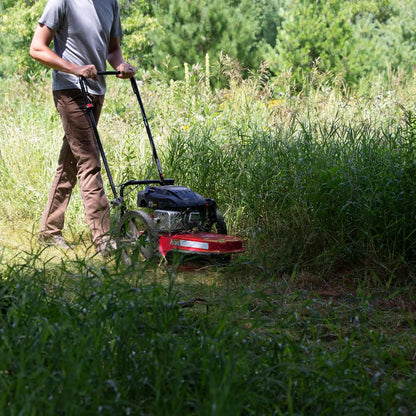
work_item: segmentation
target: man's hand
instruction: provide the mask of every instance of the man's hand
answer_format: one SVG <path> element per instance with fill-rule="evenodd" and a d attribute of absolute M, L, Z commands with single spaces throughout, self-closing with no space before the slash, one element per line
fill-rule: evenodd
<path fill-rule="evenodd" d="M 93 80 L 97 80 L 97 70 L 95 66 L 93 65 L 85 65 L 83 66 L 78 66 L 75 75 L 79 76 L 77 77 L 92 78 Z"/>
<path fill-rule="evenodd" d="M 119 65 L 118 65 L 116 69 L 116 70 L 120 72 L 117 76 L 118 78 L 122 78 L 126 79 L 127 78 L 131 78 L 135 75 L 136 71 L 136 68 L 133 66 L 127 63 L 123 63 Z"/>

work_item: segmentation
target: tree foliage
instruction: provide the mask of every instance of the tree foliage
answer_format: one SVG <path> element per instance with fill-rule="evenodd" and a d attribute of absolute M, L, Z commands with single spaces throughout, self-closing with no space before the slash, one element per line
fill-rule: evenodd
<path fill-rule="evenodd" d="M 266 54 L 270 67 L 274 72 L 285 71 L 292 71 L 296 81 L 301 82 L 313 71 L 332 72 L 343 78 L 348 83 L 356 83 L 360 77 L 379 70 L 385 65 L 385 61 L 379 52 L 378 44 L 380 29 L 386 21 L 390 21 L 396 14 L 390 6 L 390 0 L 373 0 L 365 1 L 349 0 L 345 1 L 333 0 L 322 1 L 294 0 L 290 9 L 281 10 L 282 24 L 277 34 L 275 48 L 269 48 Z"/>
<path fill-rule="evenodd" d="M 257 53 L 258 36 L 260 32 L 258 23 L 260 8 L 256 3 L 249 0 L 236 1 L 232 0 L 202 0 L 198 2 L 187 0 L 159 0 L 155 8 L 157 19 L 160 25 L 159 30 L 155 30 L 151 35 L 155 46 L 154 51 L 155 65 L 159 67 L 168 58 L 170 64 L 169 69 L 173 77 L 179 77 L 183 72 L 182 66 L 185 62 L 192 65 L 203 61 L 206 54 L 216 56 L 222 52 L 238 60 L 243 66 L 252 68 L 262 59 Z"/>
<path fill-rule="evenodd" d="M 41 66 L 31 59 L 29 55 L 29 47 L 37 21 L 41 14 L 44 6 L 47 0 L 35 1 L 37 0 L 6 0 L 0 8 L 0 73 L 7 74 L 15 72 L 21 72 L 26 73 L 40 70 Z"/>
<path fill-rule="evenodd" d="M 139 66 L 150 67 L 153 63 L 153 44 L 149 37 L 149 33 L 158 29 L 159 25 L 157 20 L 154 16 L 152 3 L 142 0 L 120 0 L 120 13 L 122 18 L 123 30 L 123 37 L 122 41 L 125 58 L 135 63 Z"/>

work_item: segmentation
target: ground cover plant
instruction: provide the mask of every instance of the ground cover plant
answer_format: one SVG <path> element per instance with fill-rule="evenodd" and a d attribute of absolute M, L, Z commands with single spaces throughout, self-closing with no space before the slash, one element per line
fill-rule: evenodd
<path fill-rule="evenodd" d="M 1 80 L 0 111 L 1 236 L 0 325 L 0 406 L 5 414 L 225 414 L 411 414 L 416 412 L 414 250 L 415 211 L 414 139 L 416 132 L 413 81 L 393 74 L 388 85 L 375 81 L 352 92 L 343 86 L 325 83 L 331 75 L 318 73 L 300 92 L 288 73 L 271 80 L 264 69 L 244 79 L 234 64 L 224 56 L 221 63 L 229 88 L 212 91 L 209 82 L 209 65 L 184 68 L 184 81 L 160 82 L 157 77 L 144 78 L 139 84 L 166 176 L 218 201 L 231 233 L 243 236 L 247 251 L 223 269 L 205 265 L 191 270 L 163 261 L 126 267 L 116 259 L 98 259 L 89 241 L 78 191 L 73 196 L 67 218 L 66 238 L 77 247 L 68 253 L 36 246 L 37 228 L 59 149 L 62 134 L 50 94 L 49 73 L 30 82 L 18 77 Z M 117 184 L 126 179 L 156 176 L 140 115 L 128 82 L 109 79 L 109 90 L 99 128 Z"/>

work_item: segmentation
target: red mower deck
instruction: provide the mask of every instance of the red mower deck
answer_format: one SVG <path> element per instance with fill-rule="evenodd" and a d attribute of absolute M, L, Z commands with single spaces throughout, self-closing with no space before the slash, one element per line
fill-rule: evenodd
<path fill-rule="evenodd" d="M 244 252 L 242 241 L 239 237 L 213 233 L 204 232 L 195 234 L 191 233 L 161 234 L 159 238 L 159 252 L 164 256 L 168 252 L 173 250 L 179 252 L 194 252 L 200 254 L 235 254 Z"/>

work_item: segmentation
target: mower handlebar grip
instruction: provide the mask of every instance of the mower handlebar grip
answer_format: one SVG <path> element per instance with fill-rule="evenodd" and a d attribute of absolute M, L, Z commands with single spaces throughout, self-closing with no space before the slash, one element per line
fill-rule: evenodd
<path fill-rule="evenodd" d="M 116 75 L 120 74 L 120 71 L 99 71 L 98 70 L 97 75 Z"/>

